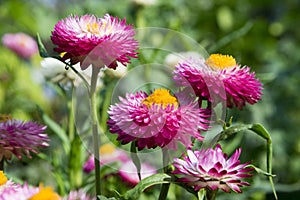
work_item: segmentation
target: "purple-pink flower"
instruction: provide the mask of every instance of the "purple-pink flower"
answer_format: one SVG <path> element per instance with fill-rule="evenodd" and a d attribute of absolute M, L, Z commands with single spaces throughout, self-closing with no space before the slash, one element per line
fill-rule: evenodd
<path fill-rule="evenodd" d="M 29 59 L 35 54 L 38 52 L 38 47 L 36 42 L 33 38 L 28 35 L 24 33 L 8 33 L 3 35 L 2 40 L 3 45 L 14 52 L 19 56 L 25 59 Z"/>
<path fill-rule="evenodd" d="M 57 46 L 54 50 L 59 53 L 65 53 L 62 59 L 64 60 L 71 59 L 71 63 L 74 64 L 80 62 L 82 69 L 86 69 L 91 64 L 101 67 L 107 66 L 114 69 L 118 66 L 116 60 L 126 66 L 130 61 L 130 57 L 136 57 L 137 53 L 138 43 L 134 38 L 135 32 L 132 26 L 126 24 L 126 20 L 121 20 L 117 17 L 113 17 L 107 14 L 102 18 L 98 18 L 94 15 L 72 16 L 72 15 L 60 21 L 55 25 L 51 38 L 52 42 Z"/>
<path fill-rule="evenodd" d="M 109 143 L 108 143 L 101 145 L 101 146 L 99 150 L 100 158 L 100 165 L 106 165 L 115 162 L 124 162 L 128 160 L 129 158 L 125 152 L 126 151 L 120 150 L 122 149 L 115 148 L 115 146 Z M 89 173 L 95 168 L 94 155 L 91 155 L 88 159 L 84 164 L 83 169 L 84 172 Z"/>
<path fill-rule="evenodd" d="M 11 119 L 5 119 L 4 121 L 0 121 L 0 160 L 4 159 L 11 159 L 12 155 L 15 155 L 19 159 L 21 159 L 23 154 L 28 157 L 31 158 L 30 152 L 35 153 L 39 153 L 38 148 L 41 147 L 47 147 L 49 140 L 48 135 L 44 133 L 47 127 L 31 121 L 25 122 L 19 120 Z"/>
<path fill-rule="evenodd" d="M 241 110 L 246 103 L 251 104 L 257 103 L 261 98 L 262 92 L 262 84 L 255 76 L 255 72 L 250 72 L 250 68 L 246 66 L 242 67 L 236 63 L 235 59 L 231 56 L 217 54 L 213 54 L 207 59 L 201 58 L 179 63 L 174 72 L 174 79 L 179 86 L 192 87 L 198 97 L 202 100 L 207 100 L 215 104 L 221 101 L 226 101 L 227 107 L 232 108 L 234 106 Z"/>
<path fill-rule="evenodd" d="M 15 183 L 14 187 L 6 187 L 0 194 L 0 200 L 27 200 L 39 192 L 39 188 L 37 187 L 29 186 L 26 182 L 24 185 L 16 184 Z"/>
<path fill-rule="evenodd" d="M 236 192 L 241 193 L 240 187 L 251 185 L 247 182 L 243 181 L 243 178 L 251 177 L 253 175 L 248 173 L 254 169 L 246 166 L 250 163 L 241 164 L 239 158 L 241 153 L 241 149 L 237 149 L 233 155 L 229 159 L 226 154 L 222 152 L 221 146 L 218 143 L 215 149 L 210 148 L 192 151 L 191 149 L 187 150 L 187 155 L 183 155 L 183 159 L 175 158 L 174 161 L 175 171 L 172 172 L 180 176 L 179 180 L 177 181 L 184 182 L 189 186 L 192 186 L 196 192 L 202 188 L 207 188 L 212 190 L 221 189 L 226 192 L 230 192 L 232 190 Z"/>
<path fill-rule="evenodd" d="M 186 146 L 191 145 L 191 137 L 195 138 L 201 141 L 203 140 L 203 136 L 201 134 L 201 130 L 207 130 L 209 121 L 206 118 L 210 115 L 204 110 L 199 108 L 197 104 L 193 103 L 185 104 L 181 102 L 166 89 L 156 89 L 153 93 L 149 95 L 144 92 L 138 92 L 134 94 L 127 94 L 125 98 L 120 97 L 120 102 L 110 106 L 108 113 L 109 113 L 109 117 L 108 124 L 110 128 L 110 132 L 114 134 L 118 134 L 118 139 L 123 144 L 135 141 L 138 149 L 149 148 L 162 147 L 166 146 L 173 149 L 177 148 L 177 142 L 180 142 Z"/>
<path fill-rule="evenodd" d="M 2 170 L 0 170 L 0 200 L 1 200 L 1 194 L 8 190 L 11 191 L 16 191 L 18 187 L 18 185 L 13 182 L 11 181 L 13 180 L 8 179 Z"/>

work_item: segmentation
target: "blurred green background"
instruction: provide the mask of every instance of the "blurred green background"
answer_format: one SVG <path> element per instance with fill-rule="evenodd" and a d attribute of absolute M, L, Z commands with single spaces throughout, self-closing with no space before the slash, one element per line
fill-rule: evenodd
<path fill-rule="evenodd" d="M 230 110 L 234 122 L 255 123 L 261 123 L 270 131 L 274 146 L 273 171 L 276 175 L 275 182 L 280 199 L 299 199 L 300 195 L 300 133 L 299 129 L 300 119 L 300 44 L 300 28 L 299 24 L 300 16 L 300 1 L 296 0 L 263 0 L 259 1 L 241 0 L 197 0 L 193 1 L 175 0 L 157 0 L 150 6 L 137 1 L 113 0 L 109 1 L 85 0 L 78 1 L 72 0 L 0 0 L 0 38 L 4 33 L 24 32 L 34 37 L 38 31 L 48 50 L 53 48 L 50 39 L 51 32 L 56 22 L 70 14 L 82 15 L 87 13 L 96 15 L 100 17 L 107 13 L 127 19 L 127 22 L 137 28 L 146 27 L 162 27 L 178 31 L 194 39 L 210 53 L 232 54 L 242 65 L 250 66 L 264 84 L 263 100 L 253 106 L 247 106 L 241 112 Z M 41 59 L 37 54 L 30 63 L 20 60 L 15 54 L 0 45 L 0 113 L 12 114 L 14 118 L 39 120 L 39 116 L 36 105 L 43 108 L 52 118 L 58 121 L 63 120 L 59 114 L 64 113 L 66 105 L 58 99 L 54 101 L 43 95 L 43 88 L 35 83 L 36 75 L 30 73 L 31 69 L 40 67 L 39 63 Z M 250 132 L 236 138 L 231 143 L 238 141 L 243 148 L 242 160 L 252 160 L 253 164 L 265 169 L 265 142 Z M 229 195 L 219 198 L 242 199 L 274 199 L 266 178 L 261 176 L 253 181 L 254 185 L 241 196 L 235 195 Z M 233 151 L 229 144 L 228 151 Z M 45 172 L 50 169 L 43 169 Z"/>

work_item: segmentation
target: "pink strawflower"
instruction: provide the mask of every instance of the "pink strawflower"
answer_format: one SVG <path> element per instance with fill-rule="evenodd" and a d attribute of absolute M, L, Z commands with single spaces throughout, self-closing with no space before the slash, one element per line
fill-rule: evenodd
<path fill-rule="evenodd" d="M 241 149 L 237 149 L 233 155 L 229 159 L 226 154 L 223 153 L 220 145 L 218 144 L 215 149 L 211 149 L 213 148 L 192 151 L 191 149 L 187 150 L 187 155 L 183 155 L 183 160 L 176 158 L 173 160 L 175 161 L 174 165 L 176 169 L 173 173 L 177 174 L 181 177 L 177 180 L 184 182 L 189 186 L 193 186 L 196 192 L 202 188 L 208 188 L 212 190 L 221 189 L 226 192 L 230 192 L 230 190 L 240 193 L 242 192 L 240 187 L 245 186 L 251 185 L 241 179 L 253 176 L 248 173 L 254 169 L 246 166 L 250 163 L 240 164 L 240 160 L 238 160 L 241 153 Z"/>
<path fill-rule="evenodd" d="M 101 68 L 105 66 L 115 69 L 118 61 L 124 65 L 130 64 L 130 57 L 136 57 L 137 53 L 138 43 L 134 38 L 135 32 L 132 26 L 126 24 L 126 20 L 119 20 L 118 17 L 113 17 L 107 14 L 102 18 L 98 18 L 94 15 L 74 16 L 70 16 L 65 19 L 59 21 L 55 26 L 51 38 L 52 42 L 57 46 L 54 50 L 59 53 L 64 53 L 63 60 L 71 59 L 71 63 L 74 64 L 80 62 L 82 69 L 86 69 L 91 63 Z"/>
<path fill-rule="evenodd" d="M 185 104 L 181 102 L 166 89 L 156 89 L 153 93 L 149 95 L 144 92 L 138 92 L 134 94 L 127 94 L 125 98 L 120 97 L 121 102 L 110 106 L 108 113 L 109 113 L 109 117 L 108 124 L 110 128 L 110 132 L 114 134 L 118 134 L 118 140 L 120 140 L 122 144 L 126 144 L 135 140 L 138 149 L 148 148 L 163 147 L 167 146 L 176 150 L 177 144 L 179 141 L 186 146 L 189 146 L 191 142 L 191 136 L 201 141 L 203 140 L 203 136 L 200 135 L 200 130 L 207 130 L 208 126 L 208 123 L 206 110 L 200 109 L 194 103 Z"/>
<path fill-rule="evenodd" d="M 256 78 L 254 72 L 250 72 L 250 68 L 246 66 L 242 67 L 238 65 L 233 57 L 219 54 L 212 54 L 207 60 L 201 58 L 184 62 L 182 62 L 176 66 L 176 70 L 174 72 L 174 80 L 181 86 L 192 87 L 199 98 L 203 100 L 207 100 L 213 103 L 217 103 L 221 101 L 227 101 L 227 107 L 231 108 L 235 106 L 240 110 L 246 103 L 252 104 L 257 103 L 261 98 L 262 83 Z"/>
<path fill-rule="evenodd" d="M 9 180 L 1 169 L 0 171 L 0 200 L 1 200 L 1 194 L 7 190 L 12 191 L 16 191 L 19 186 L 16 184 L 10 179 Z"/>
<path fill-rule="evenodd" d="M 11 50 L 19 56 L 25 59 L 29 59 L 35 54 L 38 52 L 38 49 L 36 41 L 31 37 L 28 35 L 24 33 L 18 33 L 12 34 L 14 33 L 8 33 L 3 35 L 2 40 L 3 45 L 7 47 L 7 48 Z"/>
<path fill-rule="evenodd" d="M 21 159 L 23 154 L 28 157 L 31 158 L 30 152 L 35 153 L 39 153 L 38 148 L 41 147 L 47 147 L 49 140 L 48 135 L 44 133 L 47 127 L 31 121 L 25 122 L 19 120 L 11 119 L 7 119 L 3 121 L 0 120 L 0 161 L 4 158 L 11 159 L 13 154 L 19 159 Z"/>
<path fill-rule="evenodd" d="M 94 197 L 92 197 L 82 190 L 78 190 L 76 191 L 71 191 L 68 195 L 68 196 L 63 198 L 63 200 L 96 200 L 96 198 Z"/>
<path fill-rule="evenodd" d="M 139 183 L 139 179 L 136 167 L 132 161 L 130 160 L 122 164 L 121 168 L 119 170 L 119 174 L 123 180 L 130 184 L 131 185 L 135 185 Z M 141 169 L 140 173 L 141 175 L 141 179 L 143 179 L 157 173 L 157 170 L 152 166 L 146 163 L 141 163 Z"/>
<path fill-rule="evenodd" d="M 26 184 L 22 185 L 17 184 L 13 187 L 9 188 L 10 187 L 5 188 L 0 194 L 0 200 L 27 200 L 31 198 L 31 197 L 39 192 L 39 188 L 38 187 L 34 187 L 30 186 L 29 185 L 25 183 Z"/>
<path fill-rule="evenodd" d="M 102 145 L 101 146 L 99 150 L 100 156 L 100 165 L 106 165 L 115 162 L 122 162 L 122 163 L 128 160 L 129 159 L 126 153 L 122 150 L 118 148 L 114 148 L 116 147 L 109 143 Z M 89 173 L 95 168 L 94 155 L 91 155 L 88 159 L 84 164 L 83 169 L 84 172 Z"/>

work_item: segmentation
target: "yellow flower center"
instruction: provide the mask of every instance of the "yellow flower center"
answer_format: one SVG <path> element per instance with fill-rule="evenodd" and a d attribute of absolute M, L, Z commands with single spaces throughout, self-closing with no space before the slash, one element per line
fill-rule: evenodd
<path fill-rule="evenodd" d="M 106 154 L 111 154 L 115 151 L 115 147 L 112 145 L 108 143 L 103 145 L 102 145 L 99 150 L 99 153 L 103 155 Z"/>
<path fill-rule="evenodd" d="M 0 171 L 0 186 L 5 184 L 7 181 L 8 180 L 3 171 Z"/>
<path fill-rule="evenodd" d="M 53 191 L 51 187 L 44 187 L 46 188 L 41 187 L 39 192 L 38 193 L 34 195 L 30 198 L 27 200 L 60 200 L 60 198 L 58 194 Z"/>
<path fill-rule="evenodd" d="M 156 89 L 154 92 L 141 102 L 148 107 L 150 107 L 154 104 L 162 105 L 164 107 L 162 108 L 166 108 L 169 105 L 173 104 L 176 108 L 178 106 L 178 102 L 176 98 L 170 94 L 169 90 L 163 89 Z"/>
<path fill-rule="evenodd" d="M 236 65 L 236 61 L 232 56 L 219 54 L 211 54 L 209 58 L 206 60 L 206 64 L 210 66 L 211 68 L 219 70 L 222 69 L 224 69 L 232 67 Z"/>
<path fill-rule="evenodd" d="M 87 25 L 87 31 L 93 34 L 99 34 L 99 25 L 95 22 L 96 23 L 88 24 Z"/>
<path fill-rule="evenodd" d="M 12 120 L 12 117 L 10 115 L 0 114 L 0 122 L 4 122 L 8 120 Z"/>
<path fill-rule="evenodd" d="M 60 56 L 61 58 L 68 52 L 62 52 L 61 54 L 60 52 Z"/>

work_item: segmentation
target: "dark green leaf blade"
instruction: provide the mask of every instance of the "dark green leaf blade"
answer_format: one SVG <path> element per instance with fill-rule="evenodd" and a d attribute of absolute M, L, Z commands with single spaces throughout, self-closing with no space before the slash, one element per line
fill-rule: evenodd
<path fill-rule="evenodd" d="M 143 191 L 149 187 L 154 185 L 166 183 L 170 183 L 171 181 L 171 176 L 167 174 L 161 173 L 157 174 L 155 174 L 146 178 L 142 180 L 132 189 L 126 192 L 122 197 L 122 199 L 138 199 L 138 198 Z"/>
<path fill-rule="evenodd" d="M 44 44 L 43 44 L 39 35 L 39 34 L 38 32 L 36 38 L 37 36 L 37 42 L 40 56 L 43 58 L 49 57 L 49 56 L 45 47 L 44 48 Z"/>

